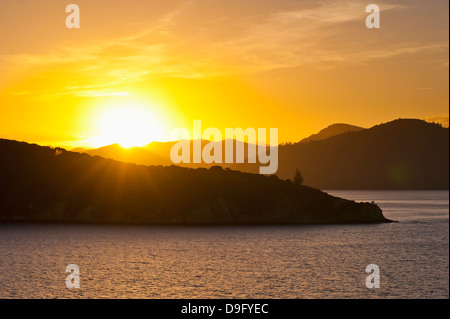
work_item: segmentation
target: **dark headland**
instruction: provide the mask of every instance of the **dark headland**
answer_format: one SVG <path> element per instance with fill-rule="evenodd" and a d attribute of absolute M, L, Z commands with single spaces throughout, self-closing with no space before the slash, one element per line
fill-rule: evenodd
<path fill-rule="evenodd" d="M 145 166 L 119 162 L 114 160 L 9 140 L 0 139 L 0 221 L 6 223 L 74 223 L 148 225 L 238 225 L 371 223 L 389 222 L 376 204 L 360 203 L 331 196 L 320 190 L 282 180 L 275 176 L 266 176 L 229 170 L 218 167 L 194 169 L 174 166 Z"/>

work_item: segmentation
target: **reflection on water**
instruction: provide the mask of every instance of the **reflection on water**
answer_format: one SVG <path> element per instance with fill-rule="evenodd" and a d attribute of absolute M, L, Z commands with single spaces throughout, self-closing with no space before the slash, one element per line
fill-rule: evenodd
<path fill-rule="evenodd" d="M 359 201 L 375 201 L 383 210 L 386 217 L 401 222 L 388 224 L 366 225 L 244 227 L 152 227 L 41 225 L 0 225 L 0 298 L 400 298 L 449 298 L 449 191 L 428 192 L 368 191 L 328 191 L 332 194 Z M 81 288 L 69 290 L 65 285 L 65 267 L 70 264 L 78 264 L 81 275 Z M 381 277 L 379 289 L 367 289 L 365 285 L 365 267 L 373 263 L 380 267 Z"/>

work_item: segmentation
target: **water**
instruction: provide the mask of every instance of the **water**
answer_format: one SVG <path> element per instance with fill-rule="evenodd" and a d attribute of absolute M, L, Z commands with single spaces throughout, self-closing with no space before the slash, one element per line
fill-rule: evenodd
<path fill-rule="evenodd" d="M 290 226 L 256 227 L 154 227 L 38 225 L 0 225 L 0 298 L 449 298 L 449 191 L 330 191 L 331 194 L 359 201 L 375 201 L 383 210 L 386 217 L 399 221 L 399 223 L 367 225 Z M 81 274 L 80 289 L 67 289 L 65 283 L 67 264 L 78 264 Z M 365 270 L 368 264 L 377 264 L 380 269 L 380 289 L 367 289 L 365 282 L 367 274 Z"/>

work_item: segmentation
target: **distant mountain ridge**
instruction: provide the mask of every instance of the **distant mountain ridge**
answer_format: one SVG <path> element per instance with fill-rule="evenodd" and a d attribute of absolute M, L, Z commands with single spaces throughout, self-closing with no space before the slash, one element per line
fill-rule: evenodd
<path fill-rule="evenodd" d="M 294 144 L 280 145 L 278 149 L 279 153 L 279 162 L 277 176 L 283 179 L 292 179 L 296 169 L 300 169 L 306 184 L 322 189 L 448 189 L 449 181 L 448 129 L 436 124 L 414 119 L 400 119 L 366 129 L 348 124 L 334 124 Z M 144 147 L 125 150 L 118 145 L 107 146 L 97 149 L 83 150 L 89 154 L 145 165 L 158 165 L 171 166 L 170 149 L 177 142 L 154 142 Z M 205 164 L 182 164 L 180 166 L 193 168 L 219 166 L 258 174 L 260 164 L 238 164 Z M 209 141 L 201 141 L 204 146 Z"/>
<path fill-rule="evenodd" d="M 170 158 L 170 150 L 177 141 L 172 141 L 168 142 L 153 142 L 141 147 L 134 147 L 127 149 L 122 147 L 118 144 L 113 144 L 97 148 L 91 148 L 87 149 L 79 147 L 71 150 L 72 152 L 85 153 L 93 156 L 97 156 L 143 165 L 158 165 L 169 166 L 173 164 Z M 353 125 L 338 123 L 329 126 L 318 133 L 302 140 L 300 143 L 304 143 L 312 141 L 325 139 L 334 136 L 345 133 L 364 129 Z M 210 164 L 204 163 L 193 163 L 191 153 L 191 163 L 179 163 L 178 166 L 194 168 L 202 167 L 207 168 L 218 165 L 224 168 L 230 168 L 234 163 L 225 163 L 225 145 L 223 142 L 222 147 L 223 160 L 222 163 L 214 163 Z M 234 149 L 234 154 L 239 143 L 244 146 L 245 161 L 247 162 L 247 157 L 248 143 L 236 140 L 233 141 Z M 202 148 L 211 141 L 201 140 Z M 214 143 L 222 143 L 223 141 Z M 192 140 L 191 147 L 192 149 Z"/>
<path fill-rule="evenodd" d="M 84 153 L 94 156 L 99 156 L 114 159 L 120 161 L 133 163 L 143 165 L 158 165 L 167 166 L 174 165 L 170 158 L 170 151 L 177 141 L 172 141 L 170 142 L 153 142 L 147 145 L 140 147 L 134 147 L 127 149 L 123 148 L 118 144 L 114 144 L 94 149 L 88 149 L 78 148 L 71 150 L 75 152 Z M 176 165 L 183 167 L 196 168 L 202 167 L 207 168 L 218 165 L 224 168 L 230 167 L 233 163 L 225 164 L 225 143 L 219 142 L 212 142 L 222 144 L 222 164 L 218 164 L 214 163 L 210 164 L 204 163 L 193 163 L 193 155 L 191 151 L 191 163 L 181 163 Z M 238 140 L 233 140 L 233 150 L 234 158 L 236 155 L 236 148 L 241 145 L 244 149 L 245 159 L 247 159 L 247 152 L 249 144 Z M 202 148 L 211 141 L 201 140 Z M 193 142 L 191 139 L 191 150 L 193 147 Z"/>
<path fill-rule="evenodd" d="M 305 143 L 315 141 L 322 140 L 345 133 L 363 130 L 364 128 L 357 126 L 347 124 L 339 123 L 335 123 L 337 124 L 333 124 L 322 130 L 318 133 L 310 136 L 300 141 L 300 143 Z"/>
<path fill-rule="evenodd" d="M 291 145 L 283 145 L 279 147 L 279 168 L 276 175 L 283 179 L 292 178 L 296 169 L 300 170 L 304 178 L 305 184 L 322 189 L 413 189 L 421 190 L 431 189 L 449 189 L 449 129 L 439 125 L 415 119 L 400 119 L 388 123 L 377 125 L 369 129 L 360 130 L 337 135 L 324 140 L 314 141 L 307 143 L 298 143 Z M 257 172 L 257 164 L 235 164 L 230 168 L 248 172 Z"/>

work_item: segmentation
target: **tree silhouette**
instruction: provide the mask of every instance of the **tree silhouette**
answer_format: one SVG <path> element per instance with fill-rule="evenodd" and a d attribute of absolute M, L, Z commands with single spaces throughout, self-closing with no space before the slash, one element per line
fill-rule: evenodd
<path fill-rule="evenodd" d="M 304 180 L 302 175 L 298 169 L 297 168 L 293 179 L 293 183 L 297 185 L 302 185 Z"/>

